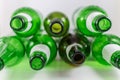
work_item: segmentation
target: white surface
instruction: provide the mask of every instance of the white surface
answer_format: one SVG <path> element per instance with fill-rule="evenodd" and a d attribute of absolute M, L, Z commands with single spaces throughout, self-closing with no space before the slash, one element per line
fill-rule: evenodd
<path fill-rule="evenodd" d="M 70 23 L 70 27 L 73 28 L 74 28 L 73 24 L 72 23 L 72 16 L 75 10 L 82 6 L 84 6 L 94 4 L 99 6 L 105 9 L 107 12 L 112 21 L 112 25 L 113 25 L 109 33 L 112 33 L 117 35 L 120 36 L 120 27 L 119 29 L 120 23 L 120 8 L 119 10 L 120 4 L 119 6 L 120 2 L 119 0 L 0 0 L 0 36 L 10 35 L 14 34 L 10 28 L 9 25 L 10 17 L 14 10 L 18 8 L 26 6 L 31 7 L 40 11 L 43 17 L 43 20 L 50 12 L 55 11 L 61 11 L 65 13 L 69 18 L 71 22 Z M 20 63 L 23 64 L 25 64 L 23 68 L 19 65 L 10 69 L 5 69 L 0 72 L 0 80 L 120 80 L 120 70 L 114 68 L 112 69 L 107 69 L 107 66 L 106 69 L 94 69 L 93 66 L 83 64 L 82 66 L 75 68 L 71 68 L 71 66 L 63 63 L 64 64 L 59 64 L 59 60 L 56 64 L 52 64 L 51 70 L 49 70 L 45 68 L 43 70 L 35 72 L 28 68 L 28 69 L 25 67 L 29 66 L 24 62 Z M 99 68 L 99 65 L 95 65 L 96 67 L 98 66 Z M 66 67 L 66 66 L 70 67 L 70 69 Z M 57 66 L 54 66 L 55 65 Z"/>

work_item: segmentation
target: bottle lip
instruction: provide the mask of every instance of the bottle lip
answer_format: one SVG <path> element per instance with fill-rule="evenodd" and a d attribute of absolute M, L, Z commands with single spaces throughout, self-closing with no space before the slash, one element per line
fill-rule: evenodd
<path fill-rule="evenodd" d="M 120 69 L 120 58 L 117 58 L 116 60 L 117 62 L 116 67 Z"/>
<path fill-rule="evenodd" d="M 51 21 L 50 27 L 50 31 L 54 34 L 56 35 L 57 34 L 61 34 L 63 31 L 63 25 L 64 25 L 62 21 L 58 19 L 53 19 L 55 20 Z M 59 26 L 59 27 L 55 29 L 60 29 L 60 30 L 55 32 L 55 31 L 52 30 L 56 28 L 52 28 L 55 26 L 52 25 L 56 25 L 55 24 Z"/>
<path fill-rule="evenodd" d="M 110 61 L 111 61 L 111 64 L 120 69 L 120 51 L 117 51 L 114 53 L 113 54 Z"/>
<path fill-rule="evenodd" d="M 4 62 L 0 57 L 0 69 L 1 71 L 4 67 Z"/>
<path fill-rule="evenodd" d="M 103 32 L 108 31 L 111 27 L 112 23 L 111 23 L 110 19 L 105 16 L 100 16 L 96 19 L 95 23 L 96 29 L 101 32 Z M 103 28 L 103 26 L 104 26 L 104 27 Z"/>
<path fill-rule="evenodd" d="M 25 26 L 25 22 L 24 18 L 21 17 L 23 16 L 16 16 L 12 18 L 10 22 L 10 27 L 15 30 L 17 31 L 18 30 L 22 30 Z M 15 19 L 17 21 L 18 20 L 21 25 L 22 26 L 17 27 L 17 25 L 13 26 Z"/>
<path fill-rule="evenodd" d="M 111 64 L 118 68 L 120 69 L 120 58 L 116 58 L 115 60 L 114 58 L 114 63 Z"/>
<path fill-rule="evenodd" d="M 36 55 L 30 58 L 30 65 L 33 70 L 39 70 L 43 68 L 45 64 L 46 61 L 42 55 L 36 54 Z"/>
<path fill-rule="evenodd" d="M 75 52 L 71 57 L 72 63 L 75 64 L 82 64 L 85 60 L 85 55 L 80 52 Z"/>

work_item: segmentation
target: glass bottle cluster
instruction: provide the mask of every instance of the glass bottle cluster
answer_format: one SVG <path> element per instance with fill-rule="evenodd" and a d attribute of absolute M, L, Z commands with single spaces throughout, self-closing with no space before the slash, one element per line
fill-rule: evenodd
<path fill-rule="evenodd" d="M 46 18 L 42 21 L 40 13 L 32 8 L 27 7 L 23 7 L 18 9 L 14 11 L 11 17 L 10 24 L 11 29 L 16 33 L 16 36 L 12 36 L 2 37 L 0 39 L 0 67 L 1 71 L 5 66 L 12 66 L 18 64 L 24 57 L 26 53 L 27 55 L 30 66 L 33 70 L 39 70 L 43 68 L 44 66 L 48 65 L 56 58 L 57 52 L 58 51 L 61 58 L 63 60 L 67 63 L 73 66 L 78 66 L 84 63 L 85 61 L 89 56 L 92 51 L 92 53 L 93 57 L 100 63 L 106 65 L 110 65 L 110 64 L 118 68 L 120 68 L 120 38 L 114 35 L 108 34 L 102 34 L 107 31 L 111 28 L 112 24 L 110 19 L 109 19 L 108 15 L 105 10 L 98 6 L 92 5 L 91 5 L 76 10 L 73 15 L 74 30 L 70 30 L 70 23 L 68 17 L 63 13 L 58 11 L 50 13 Z M 93 38 L 93 42 L 92 42 L 87 38 L 89 37 Z M 42 25 L 43 22 L 43 27 Z"/>

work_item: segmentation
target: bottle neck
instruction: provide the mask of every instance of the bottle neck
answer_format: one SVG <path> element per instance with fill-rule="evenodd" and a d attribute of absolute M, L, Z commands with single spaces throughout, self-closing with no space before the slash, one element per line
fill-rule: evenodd
<path fill-rule="evenodd" d="M 114 52 L 112 56 L 111 55 L 111 60 L 110 61 L 112 65 L 120 69 L 120 50 L 119 50 L 115 52 Z"/>
<path fill-rule="evenodd" d="M 53 12 L 49 14 L 44 21 L 44 27 L 49 35 L 56 37 L 60 37 L 64 35 L 68 32 L 69 26 L 69 21 L 67 17 L 67 16 L 60 12 Z"/>
<path fill-rule="evenodd" d="M 30 57 L 30 65 L 33 70 L 39 70 L 43 68 L 45 66 L 47 58 L 44 52 L 36 51 L 35 52 L 34 51 Z"/>
<path fill-rule="evenodd" d="M 12 59 L 15 55 L 14 54 L 14 50 L 15 50 L 13 46 L 11 45 L 9 45 L 5 43 L 2 41 L 0 41 L 0 70 L 5 66 L 3 65 L 7 65 L 7 64 L 11 59 L 12 61 Z M 12 63 L 11 62 L 11 64 L 12 64 Z"/>
<path fill-rule="evenodd" d="M 40 70 L 41 69 L 48 63 L 50 56 L 50 50 L 48 46 L 43 44 L 38 44 L 36 45 L 31 49 L 30 54 L 30 64 L 32 68 L 32 69 L 36 70 Z M 36 61 L 36 59 L 37 59 L 37 60 Z M 37 61 L 38 61 L 38 62 L 37 63 Z M 41 65 L 40 66 L 40 64 L 41 64 Z"/>
<path fill-rule="evenodd" d="M 105 60 L 110 64 L 114 65 L 116 67 L 120 68 L 120 58 L 119 60 L 120 56 L 120 46 L 116 44 L 109 44 L 105 46 L 102 51 L 102 55 Z"/>
<path fill-rule="evenodd" d="M 89 31 L 96 33 L 104 32 L 110 29 L 111 27 L 111 21 L 106 17 L 107 16 L 100 12 L 93 12 L 89 14 L 86 20 L 86 26 Z"/>
<path fill-rule="evenodd" d="M 31 26 L 32 28 L 32 23 L 31 22 L 32 20 L 31 16 L 27 15 L 29 14 L 24 13 L 20 13 L 15 16 L 13 16 L 10 22 L 10 25 L 13 30 L 18 31 L 25 31 L 30 30 Z"/>
<path fill-rule="evenodd" d="M 64 26 L 62 21 L 58 19 L 53 19 L 55 20 L 51 21 L 50 28 L 50 30 L 53 34 L 58 35 L 56 34 L 61 34 L 62 33 L 64 29 L 63 30 Z"/>
<path fill-rule="evenodd" d="M 0 69 L 1 71 L 4 67 L 4 63 L 3 59 L 0 58 Z"/>
<path fill-rule="evenodd" d="M 67 56 L 70 62 L 76 65 L 81 64 L 85 61 L 85 55 L 82 53 L 82 50 L 80 50 L 82 48 L 79 46 L 79 44 L 73 44 L 74 45 L 68 46 L 68 48 L 66 49 L 66 52 L 67 52 Z M 68 49 L 69 48 L 69 49 Z M 67 51 L 68 50 L 68 51 Z"/>
<path fill-rule="evenodd" d="M 109 20 L 110 19 L 103 15 L 99 15 L 97 16 L 93 19 L 92 24 L 94 28 L 95 29 L 100 32 L 104 32 L 109 30 L 111 27 L 111 21 Z"/>

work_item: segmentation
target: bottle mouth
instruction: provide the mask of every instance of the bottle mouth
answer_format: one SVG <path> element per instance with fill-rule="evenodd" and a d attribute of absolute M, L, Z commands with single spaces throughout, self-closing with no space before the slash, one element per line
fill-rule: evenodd
<path fill-rule="evenodd" d="M 2 59 L 0 57 L 0 69 L 1 71 L 4 67 L 4 63 Z"/>
<path fill-rule="evenodd" d="M 111 27 L 112 24 L 111 23 L 110 19 L 106 18 L 108 17 L 102 16 L 101 18 L 101 16 L 96 20 L 95 25 L 97 30 L 103 32 L 108 31 Z"/>
<path fill-rule="evenodd" d="M 113 63 L 112 64 L 116 67 L 120 69 L 120 56 L 115 58 Z"/>
<path fill-rule="evenodd" d="M 10 22 L 10 24 L 11 28 L 15 30 L 19 30 L 23 29 L 25 25 L 25 21 L 22 17 L 18 16 L 16 16 L 12 18 Z"/>
<path fill-rule="evenodd" d="M 35 55 L 34 57 L 30 58 L 30 65 L 33 70 L 39 70 L 43 68 L 45 64 L 45 60 L 43 56 L 39 55 Z"/>
<path fill-rule="evenodd" d="M 82 64 L 85 60 L 85 55 L 84 55 L 81 53 L 78 52 L 74 54 L 71 58 L 73 63 L 76 64 Z"/>
<path fill-rule="evenodd" d="M 53 21 L 50 25 L 50 29 L 53 34 L 58 34 L 62 33 L 63 29 L 63 25 L 62 22 L 61 22 L 57 20 L 58 21 Z"/>
<path fill-rule="evenodd" d="M 115 51 L 112 55 L 110 59 L 110 63 L 114 66 L 120 69 L 120 50 L 116 50 L 118 51 Z"/>
<path fill-rule="evenodd" d="M 120 58 L 117 58 L 116 60 L 117 62 L 116 67 L 120 69 Z"/>

